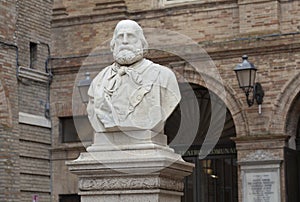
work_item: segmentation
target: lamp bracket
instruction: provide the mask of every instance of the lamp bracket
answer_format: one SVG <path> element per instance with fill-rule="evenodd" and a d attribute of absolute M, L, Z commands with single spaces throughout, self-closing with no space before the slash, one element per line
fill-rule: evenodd
<path fill-rule="evenodd" d="M 253 87 L 253 93 L 252 98 L 249 98 L 249 92 L 246 92 L 247 102 L 248 106 L 251 107 L 254 103 L 254 99 L 258 105 L 261 105 L 263 103 L 264 91 L 261 84 L 257 82 Z"/>
<path fill-rule="evenodd" d="M 264 91 L 260 83 L 256 83 L 254 87 L 254 91 L 253 91 L 255 99 L 258 105 L 261 105 L 263 103 Z"/>

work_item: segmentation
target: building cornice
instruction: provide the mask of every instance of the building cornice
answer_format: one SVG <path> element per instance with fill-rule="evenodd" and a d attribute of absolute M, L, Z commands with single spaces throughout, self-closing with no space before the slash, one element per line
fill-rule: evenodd
<path fill-rule="evenodd" d="M 149 10 L 137 11 L 133 11 L 126 9 L 120 7 L 117 11 L 113 12 L 108 12 L 104 13 L 102 12 L 98 12 L 99 8 L 99 4 L 95 4 L 94 12 L 87 15 L 82 15 L 72 16 L 64 15 L 63 17 L 57 18 L 54 17 L 52 21 L 52 28 L 65 27 L 87 24 L 103 22 L 110 21 L 115 21 L 127 18 L 137 21 L 145 19 L 155 19 L 170 16 L 182 15 L 187 13 L 191 14 L 195 13 L 212 11 L 237 8 L 238 6 L 236 0 L 222 0 L 224 1 L 202 3 L 196 2 L 190 2 L 187 4 L 183 4 L 167 6 L 161 6 L 158 8 L 152 8 Z"/>
<path fill-rule="evenodd" d="M 300 32 L 294 32 L 292 33 L 279 34 L 261 35 L 246 37 L 236 38 L 231 40 L 227 40 L 218 42 L 203 42 L 198 44 L 207 51 L 210 56 L 214 59 L 231 58 L 240 57 L 244 54 L 255 56 L 260 55 L 265 55 L 279 53 L 300 51 Z"/>
<path fill-rule="evenodd" d="M 208 54 L 213 60 L 227 59 L 232 58 L 240 58 L 244 54 L 255 57 L 261 55 L 276 54 L 291 52 L 300 52 L 300 32 L 298 33 L 281 34 L 271 35 L 267 35 L 257 36 L 246 38 L 242 38 L 229 40 L 225 40 L 220 42 L 204 42 L 198 43 Z M 63 74 L 72 72 L 77 73 L 79 69 L 82 65 L 82 61 L 90 54 L 82 54 L 80 55 L 63 56 L 57 57 L 53 56 L 51 59 L 53 63 L 53 74 Z M 149 55 L 149 59 L 153 60 L 158 63 L 165 65 L 171 62 L 175 62 L 179 59 L 176 56 L 168 54 L 161 54 L 160 52 L 158 56 L 155 52 Z M 96 65 L 98 69 L 107 66 L 109 63 L 105 60 L 105 64 L 98 60 L 99 63 L 91 65 L 87 68 L 94 69 Z M 190 56 L 193 58 L 197 58 L 197 56 Z"/>

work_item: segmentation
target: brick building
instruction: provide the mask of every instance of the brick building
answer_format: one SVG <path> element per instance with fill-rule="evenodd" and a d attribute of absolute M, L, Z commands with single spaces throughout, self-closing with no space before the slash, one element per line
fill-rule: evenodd
<path fill-rule="evenodd" d="M 1 91 L 0 118 L 0 154 L 1 152 L 0 175 L 0 201 L 31 201 L 33 195 L 39 195 L 42 201 L 50 201 L 51 194 L 50 161 L 51 135 L 51 127 L 49 109 L 49 96 L 50 76 L 47 63 L 50 57 L 51 33 L 50 35 L 52 8 L 52 1 L 48 0 L 44 1 L 28 1 L 10 0 L 0 2 L 0 84 Z"/>
<path fill-rule="evenodd" d="M 30 201 L 34 195 L 39 195 L 39 201 L 78 201 L 77 178 L 68 171 L 64 161 L 75 159 L 91 141 L 91 132 L 76 130 L 73 121 L 73 115 L 82 124 L 81 128 L 89 128 L 85 115 L 85 105 L 80 103 L 72 110 L 72 98 L 74 89 L 76 102 L 80 102 L 80 98 L 76 96 L 76 87 L 78 80 L 83 79 L 83 73 L 89 70 L 92 78 L 103 68 L 112 62 L 108 49 L 99 52 L 96 48 L 107 43 L 112 36 L 113 30 L 117 22 L 122 19 L 131 19 L 136 21 L 144 28 L 154 28 L 158 30 L 169 30 L 190 38 L 210 56 L 221 79 L 211 77 L 205 66 L 191 67 L 188 60 L 170 53 L 156 50 L 150 51 L 147 57 L 174 70 L 182 87 L 182 94 L 187 93 L 183 90 L 186 83 L 191 84 L 199 103 L 201 121 L 212 118 L 212 110 L 204 110 L 211 106 L 205 101 L 208 91 L 226 105 L 227 110 L 225 123 L 219 143 L 204 160 L 197 157 L 210 122 L 202 121 L 193 145 L 183 154 L 185 159 L 196 164 L 195 172 L 186 180 L 184 201 L 192 202 L 207 201 L 243 201 L 243 196 L 248 196 L 243 179 L 250 176 L 250 170 L 267 169 L 270 175 L 278 174 L 280 194 L 281 201 L 299 201 L 299 185 L 297 161 L 300 128 L 300 2 L 296 0 L 132 0 L 72 0 L 11 0 L 0 2 L 1 19 L 0 24 L 0 106 L 0 201 Z M 240 62 L 243 54 L 248 54 L 250 60 L 257 68 L 257 81 L 261 83 L 265 92 L 262 113 L 258 115 L 258 105 L 248 106 L 243 92 L 239 87 L 233 68 Z M 167 122 L 166 132 L 170 139 L 174 138 L 174 126 L 179 123 L 175 116 Z M 198 55 L 192 55 L 194 60 L 202 60 Z M 177 145 L 173 145 L 176 151 L 181 152 Z M 84 142 L 79 141 L 84 137 Z"/>

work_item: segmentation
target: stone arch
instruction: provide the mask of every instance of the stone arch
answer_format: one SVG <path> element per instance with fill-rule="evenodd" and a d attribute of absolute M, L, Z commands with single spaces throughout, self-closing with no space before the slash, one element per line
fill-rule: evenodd
<path fill-rule="evenodd" d="M 175 73 L 177 78 L 179 82 L 184 82 L 196 84 L 205 87 L 212 92 L 220 97 L 222 101 L 223 101 L 230 112 L 232 116 L 235 125 L 237 137 L 248 135 L 249 131 L 248 123 L 247 118 L 243 110 L 241 110 L 242 108 L 242 104 L 234 95 L 237 93 L 228 85 L 223 85 L 223 83 L 222 82 L 217 80 L 209 75 L 204 73 L 201 73 L 201 75 L 195 71 L 185 70 L 179 74 L 184 75 L 184 80 L 176 71 L 175 69 Z M 205 80 L 203 79 L 205 76 Z"/>
<path fill-rule="evenodd" d="M 2 77 L 0 74 L 0 127 L 12 127 L 12 114 L 9 100 L 8 99 L 7 90 L 2 79 Z"/>
<path fill-rule="evenodd" d="M 287 134 L 286 127 L 286 121 L 291 108 L 295 99 L 300 92 L 300 73 L 299 73 L 293 77 L 290 81 L 286 83 L 286 85 L 282 88 L 281 92 L 277 97 L 272 110 L 272 117 L 273 117 L 269 124 L 270 132 L 273 134 Z"/>
<path fill-rule="evenodd" d="M 291 137 L 289 141 L 289 147 L 295 149 L 296 149 L 296 144 L 297 144 L 295 140 L 297 140 L 299 146 L 299 135 L 297 138 L 297 130 L 299 126 L 300 122 L 299 123 L 300 117 L 300 92 L 298 92 L 297 96 L 296 96 L 291 105 L 288 111 L 285 123 L 285 133 L 289 136 Z"/>

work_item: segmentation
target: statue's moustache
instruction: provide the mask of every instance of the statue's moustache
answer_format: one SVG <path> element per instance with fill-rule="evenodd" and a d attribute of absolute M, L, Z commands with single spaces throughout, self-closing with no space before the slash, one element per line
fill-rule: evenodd
<path fill-rule="evenodd" d="M 125 50 L 134 51 L 134 48 L 132 46 L 128 45 L 123 45 L 119 47 L 119 51 Z"/>
<path fill-rule="evenodd" d="M 129 50 L 124 48 L 125 49 L 120 50 L 119 48 L 118 51 L 114 52 L 114 58 L 116 61 L 118 63 L 122 65 L 128 65 L 132 64 L 137 61 L 141 59 L 142 59 L 143 55 L 143 50 L 141 49 L 137 49 Z"/>
<path fill-rule="evenodd" d="M 128 47 L 121 47 L 123 48 L 120 47 L 117 52 L 117 54 L 123 52 L 123 51 L 127 52 L 128 51 L 134 54 L 140 54 L 142 50 L 143 49 L 136 49 Z"/>

